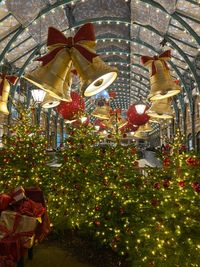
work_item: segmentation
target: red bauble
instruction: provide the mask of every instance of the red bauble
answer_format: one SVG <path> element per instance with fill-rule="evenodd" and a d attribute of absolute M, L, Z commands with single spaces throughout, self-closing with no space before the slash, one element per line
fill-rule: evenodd
<path fill-rule="evenodd" d="M 75 186 L 74 186 L 76 190 L 80 190 L 81 187 L 80 184 L 75 184 Z"/>
<path fill-rule="evenodd" d="M 100 211 L 101 210 L 101 206 L 97 206 L 99 205 L 95 206 L 95 211 Z"/>
<path fill-rule="evenodd" d="M 160 201 L 158 199 L 154 198 L 151 200 L 151 205 L 155 207 L 157 207 L 160 203 Z"/>
<path fill-rule="evenodd" d="M 154 185 L 155 190 L 156 189 L 160 189 L 161 186 L 159 182 L 156 182 Z"/>
<path fill-rule="evenodd" d="M 2 211 L 7 209 L 9 204 L 11 203 L 12 199 L 10 195 L 3 193 L 1 194 L 0 195 L 0 210 Z"/>
<path fill-rule="evenodd" d="M 128 121 L 134 125 L 143 125 L 149 121 L 149 116 L 145 113 L 148 109 L 150 107 L 146 107 L 144 113 L 142 114 L 138 114 L 135 107 L 135 104 L 134 104 L 130 106 L 127 112 L 127 115 Z"/>
<path fill-rule="evenodd" d="M 170 184 L 170 181 L 168 180 L 164 180 L 163 183 L 164 188 L 169 188 Z"/>
<path fill-rule="evenodd" d="M 94 221 L 94 223 L 96 226 L 100 226 L 101 224 L 101 222 L 99 221 Z"/>
<path fill-rule="evenodd" d="M 79 112 L 81 112 L 85 110 L 85 103 L 83 98 L 76 92 L 71 92 L 71 96 L 72 100 L 71 102 L 61 101 L 61 102 L 58 107 L 55 108 L 58 113 L 61 114 L 64 119 L 71 120 L 76 119 Z"/>
<path fill-rule="evenodd" d="M 185 181 L 181 180 L 183 181 L 179 181 L 178 183 L 180 187 L 185 187 Z"/>

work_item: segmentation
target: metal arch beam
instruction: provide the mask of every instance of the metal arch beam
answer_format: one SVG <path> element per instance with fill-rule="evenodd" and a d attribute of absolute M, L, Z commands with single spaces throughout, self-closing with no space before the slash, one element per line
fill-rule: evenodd
<path fill-rule="evenodd" d="M 53 9 L 54 9 L 60 6 L 67 4 L 71 2 L 77 1 L 79 0 L 58 0 L 58 1 L 51 5 L 46 7 L 40 11 L 40 12 L 37 16 L 37 17 L 32 20 L 28 25 L 24 26 L 20 25 L 15 34 L 8 43 L 2 52 L 1 51 L 0 58 L 0 62 L 2 61 L 5 55 L 9 50 L 12 44 L 17 38 L 20 34 L 24 32 L 26 28 L 27 28 L 35 21 L 43 15 L 44 15 L 49 12 Z"/>
<path fill-rule="evenodd" d="M 153 0 L 139 0 L 141 1 L 155 7 L 160 10 L 171 16 L 171 17 L 179 22 L 194 38 L 199 45 L 200 43 L 200 38 L 198 34 L 191 28 L 189 24 L 184 21 L 176 11 L 174 13 L 170 14 L 162 5 L 158 3 Z"/>

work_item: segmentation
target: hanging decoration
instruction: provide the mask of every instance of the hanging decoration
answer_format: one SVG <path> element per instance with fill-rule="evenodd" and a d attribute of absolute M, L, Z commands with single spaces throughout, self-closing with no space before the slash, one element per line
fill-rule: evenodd
<path fill-rule="evenodd" d="M 151 107 L 147 112 L 147 114 L 151 117 L 161 119 L 169 119 L 173 118 L 173 111 L 171 105 L 171 98 L 164 98 L 166 99 L 161 99 L 157 101 L 153 102 Z"/>
<path fill-rule="evenodd" d="M 147 105 L 143 114 L 138 114 L 135 107 L 135 104 L 132 104 L 129 108 L 127 112 L 127 116 L 128 120 L 131 124 L 138 125 L 142 125 L 148 122 L 149 118 L 149 117 L 146 113 L 147 109 L 148 111 L 148 107 Z"/>
<path fill-rule="evenodd" d="M 4 74 L 0 74 L 0 112 L 6 115 L 10 114 L 9 113 L 7 106 L 8 97 L 9 97 L 10 88 L 10 84 L 15 85 L 15 84 L 19 78 L 15 76 L 12 76 Z"/>
<path fill-rule="evenodd" d="M 149 71 L 151 90 L 150 95 L 147 97 L 152 101 L 153 101 L 173 96 L 179 93 L 180 89 L 175 86 L 175 84 L 170 73 L 169 66 L 168 68 L 167 61 L 171 59 L 171 50 L 167 50 L 158 56 L 151 57 L 147 56 L 143 56 L 142 55 L 141 60 L 144 65 L 149 67 Z"/>
<path fill-rule="evenodd" d="M 103 97 L 101 96 L 95 100 L 95 102 L 96 106 L 94 112 L 93 110 L 92 115 L 96 117 L 101 119 L 108 120 L 110 117 L 110 113 L 111 107 L 110 109 L 109 102 Z"/>
<path fill-rule="evenodd" d="M 79 118 L 84 111 L 85 109 L 85 103 L 83 98 L 76 92 L 71 92 L 71 96 L 72 100 L 71 102 L 61 101 L 61 103 L 56 108 L 56 110 L 64 119 L 72 121 L 70 120 L 73 120 Z"/>
<path fill-rule="evenodd" d="M 96 53 L 95 49 L 96 41 L 93 24 L 87 23 L 81 27 L 74 37 L 70 37 L 66 38 L 60 31 L 52 27 L 49 28 L 47 44 L 49 51 L 46 55 L 37 59 L 37 61 L 42 61 L 42 65 L 31 73 L 25 75 L 25 78 L 38 87 L 46 91 L 54 97 L 59 99 L 68 101 L 65 94 L 66 88 L 65 80 L 71 69 L 72 61 L 80 77 L 82 85 L 81 88 L 82 95 L 91 96 L 98 93 L 108 87 L 117 77 L 117 69 L 106 65 Z"/>

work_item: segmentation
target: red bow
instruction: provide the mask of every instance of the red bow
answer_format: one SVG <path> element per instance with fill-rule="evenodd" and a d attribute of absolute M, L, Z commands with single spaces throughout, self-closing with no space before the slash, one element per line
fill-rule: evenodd
<path fill-rule="evenodd" d="M 33 217 L 42 217 L 42 216 L 45 212 L 45 208 L 43 207 L 41 203 L 39 203 L 35 202 L 30 199 L 28 200 L 23 202 L 19 208 L 19 212 L 23 215 L 25 215 Z"/>
<path fill-rule="evenodd" d="M 156 60 L 160 60 L 163 63 L 164 67 L 164 68 L 169 69 L 169 68 L 166 62 L 168 60 L 171 58 L 171 50 L 168 50 L 164 52 L 158 56 L 151 57 L 147 56 L 142 56 L 141 59 L 143 65 L 146 65 L 152 62 L 152 71 L 151 76 L 155 75 L 157 71 L 156 69 L 155 62 Z"/>
<path fill-rule="evenodd" d="M 50 62 L 56 56 L 59 51 L 67 47 L 68 48 L 72 48 L 72 47 L 78 50 L 88 61 L 92 62 L 94 58 L 98 56 L 97 54 L 84 47 L 84 41 L 87 42 L 95 42 L 95 37 L 94 28 L 92 24 L 91 23 L 87 23 L 81 27 L 75 35 L 74 37 L 70 37 L 66 38 L 60 31 L 52 27 L 49 28 L 48 35 L 47 46 L 50 47 L 55 47 L 47 54 L 42 57 L 37 59 L 37 61 L 42 61 L 42 66 L 44 66 Z"/>
<path fill-rule="evenodd" d="M 5 79 L 10 83 L 14 85 L 18 79 L 18 77 L 14 76 L 7 75 L 3 74 L 0 74 L 0 80 L 1 78 L 0 87 L 0 96 L 2 96 L 4 84 Z"/>

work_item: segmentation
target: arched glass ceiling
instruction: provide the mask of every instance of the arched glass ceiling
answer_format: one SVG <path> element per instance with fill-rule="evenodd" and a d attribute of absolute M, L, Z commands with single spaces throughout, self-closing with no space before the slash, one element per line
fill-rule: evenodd
<path fill-rule="evenodd" d="M 196 86 L 200 93 L 200 0 L 125 0 L 72 0 L 7 0 L 0 3 L 0 45 L 1 51 L 0 58 L 1 64 L 11 64 L 16 73 L 22 74 L 36 68 L 37 63 L 32 60 L 40 53 L 42 54 L 46 52 L 45 43 L 49 26 L 53 26 L 63 31 L 68 35 L 81 25 L 89 21 L 94 23 L 95 27 L 97 42 L 97 51 L 106 62 L 111 65 L 117 66 L 119 70 L 119 77 L 116 81 L 108 90 L 117 91 L 117 98 L 113 102 L 113 106 L 127 109 L 130 104 L 141 97 L 146 97 L 149 92 L 149 83 L 148 70 L 140 64 L 140 55 L 153 55 L 169 48 L 173 50 L 173 55 L 169 65 L 174 78 L 180 80 L 183 87 L 183 94 L 185 93 L 190 101 L 192 89 Z M 91 102 L 87 99 L 88 108 Z"/>

